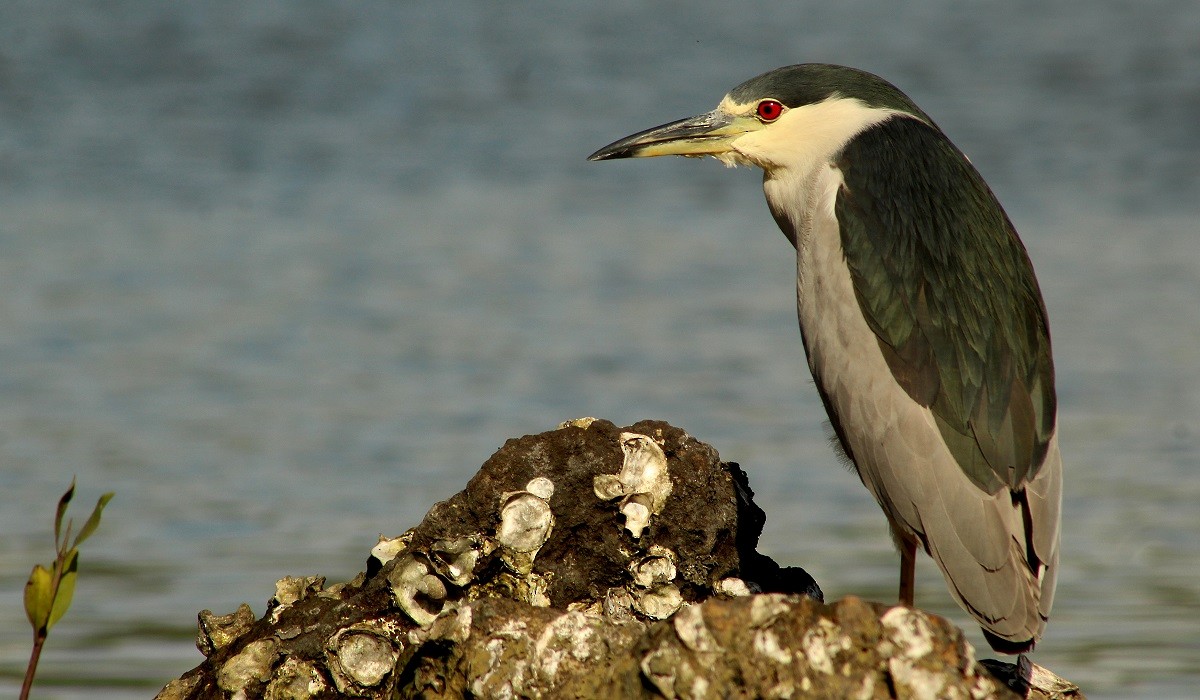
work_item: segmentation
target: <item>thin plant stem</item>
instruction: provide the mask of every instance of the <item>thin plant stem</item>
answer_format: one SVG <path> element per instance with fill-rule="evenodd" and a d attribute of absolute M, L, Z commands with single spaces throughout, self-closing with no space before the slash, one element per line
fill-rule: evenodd
<path fill-rule="evenodd" d="M 46 639 L 46 635 L 43 631 L 39 631 L 35 634 L 35 638 L 30 659 L 25 675 L 19 698 L 19 700 L 27 700 L 32 687 L 43 646 Z"/>

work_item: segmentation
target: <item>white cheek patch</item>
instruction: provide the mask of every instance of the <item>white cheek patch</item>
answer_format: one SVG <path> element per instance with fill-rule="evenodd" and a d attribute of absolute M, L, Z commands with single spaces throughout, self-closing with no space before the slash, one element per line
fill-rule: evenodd
<path fill-rule="evenodd" d="M 853 137 L 868 128 L 902 113 L 895 110 L 872 107 L 858 99 L 833 97 L 822 102 L 790 108 L 776 121 L 762 129 L 747 134 L 733 141 L 732 148 L 742 157 L 737 159 L 740 163 L 752 163 L 766 170 L 786 169 L 795 173 L 810 173 L 817 167 L 823 166 Z"/>

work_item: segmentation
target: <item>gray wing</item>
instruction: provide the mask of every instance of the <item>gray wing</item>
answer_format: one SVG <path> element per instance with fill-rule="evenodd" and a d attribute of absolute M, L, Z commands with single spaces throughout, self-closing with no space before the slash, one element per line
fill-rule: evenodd
<path fill-rule="evenodd" d="M 1052 601 L 1057 564 L 1062 463 L 1057 450 L 1054 375 L 1045 309 L 1027 253 L 997 200 L 970 163 L 937 128 L 917 119 L 897 117 L 859 134 L 837 158 L 844 182 L 835 205 L 841 239 L 857 300 L 895 378 L 911 399 L 931 410 L 944 443 L 967 481 L 936 473 L 924 475 L 919 507 L 925 545 L 944 571 L 955 597 L 994 635 L 1017 643 L 1039 636 Z"/>
<path fill-rule="evenodd" d="M 965 157 L 935 128 L 912 118 L 894 118 L 857 136 L 843 152 L 839 161 L 845 184 L 837 199 L 836 212 L 857 298 L 898 382 L 915 401 L 932 409 L 943 436 L 967 476 L 987 493 L 996 493 L 1002 485 L 1017 491 L 1041 469 L 1055 424 L 1056 401 L 1049 335 L 1043 302 L 1027 253 L 997 200 Z M 867 152 L 888 154 L 884 160 L 866 158 Z"/>

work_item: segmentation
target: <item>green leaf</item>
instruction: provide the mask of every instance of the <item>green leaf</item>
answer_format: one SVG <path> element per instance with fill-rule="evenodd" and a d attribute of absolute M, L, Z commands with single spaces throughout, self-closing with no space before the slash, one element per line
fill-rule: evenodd
<path fill-rule="evenodd" d="M 86 539 L 91 536 L 99 525 L 102 511 L 107 504 L 114 496 L 114 492 L 109 492 L 102 495 L 99 499 L 92 513 L 79 532 L 73 546 L 77 547 Z"/>
<path fill-rule="evenodd" d="M 58 503 L 55 520 L 55 540 L 56 548 L 59 543 L 61 530 L 62 521 L 69 503 L 74 495 L 75 485 L 75 478 L 73 477 L 70 487 L 63 495 L 60 499 Z"/>
<path fill-rule="evenodd" d="M 48 623 L 53 603 L 52 576 L 51 572 L 39 564 L 35 565 L 25 586 L 24 595 L 24 603 L 27 617 L 35 632 L 39 632 L 48 627 Z"/>
<path fill-rule="evenodd" d="M 65 567 L 61 576 L 58 588 L 55 594 L 46 627 L 47 631 L 62 618 L 71 604 L 75 587 L 79 554 L 77 549 L 71 549 L 67 554 Z"/>

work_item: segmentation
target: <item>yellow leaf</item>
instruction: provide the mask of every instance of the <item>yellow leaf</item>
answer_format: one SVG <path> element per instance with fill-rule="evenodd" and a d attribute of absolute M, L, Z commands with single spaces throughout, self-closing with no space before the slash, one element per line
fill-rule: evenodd
<path fill-rule="evenodd" d="M 99 524 L 102 511 L 107 504 L 113 497 L 115 493 L 109 492 L 102 495 L 98 500 L 97 504 L 89 518 L 79 532 L 73 545 L 77 547 L 95 531 Z"/>
<path fill-rule="evenodd" d="M 46 628 L 48 630 L 62 618 L 71 604 L 77 576 L 78 549 L 71 549 L 67 555 L 67 563 L 60 579 L 59 585 L 55 594 Z"/>

